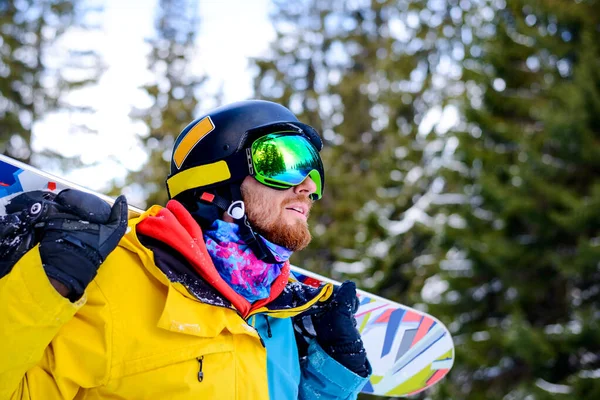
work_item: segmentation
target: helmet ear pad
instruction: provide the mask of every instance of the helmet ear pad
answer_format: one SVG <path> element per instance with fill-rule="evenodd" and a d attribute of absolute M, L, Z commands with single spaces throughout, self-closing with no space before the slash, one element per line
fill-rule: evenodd
<path fill-rule="evenodd" d="M 220 200 L 221 204 L 225 201 L 228 204 L 237 200 L 242 200 L 236 198 L 236 193 L 240 193 L 240 189 L 243 179 L 226 185 L 217 186 L 210 189 L 204 189 L 200 188 L 184 192 L 173 198 L 181 203 L 192 215 L 202 228 L 206 229 L 211 226 L 216 219 L 222 219 L 224 211 L 221 207 L 214 203 L 202 200 L 201 198 L 204 193 L 208 193 L 213 195 Z"/>

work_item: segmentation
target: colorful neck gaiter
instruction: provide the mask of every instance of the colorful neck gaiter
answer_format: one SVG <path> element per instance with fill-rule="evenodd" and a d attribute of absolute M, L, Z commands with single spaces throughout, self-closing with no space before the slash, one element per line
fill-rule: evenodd
<path fill-rule="evenodd" d="M 219 220 L 215 220 L 211 227 L 204 232 L 206 247 L 220 276 L 239 294 L 245 298 L 251 303 L 269 297 L 271 285 L 279 275 L 284 262 L 288 260 L 292 252 L 265 239 L 260 237 L 273 253 L 275 257 L 282 264 L 270 264 L 257 259 L 249 246 L 245 244 L 239 236 L 239 228 L 237 224 Z"/>

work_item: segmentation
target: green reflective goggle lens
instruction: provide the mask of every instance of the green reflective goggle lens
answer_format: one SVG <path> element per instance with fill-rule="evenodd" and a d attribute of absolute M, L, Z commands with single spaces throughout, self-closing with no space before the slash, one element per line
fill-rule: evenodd
<path fill-rule="evenodd" d="M 302 136 L 282 133 L 274 133 L 261 137 L 251 144 L 251 155 L 254 168 L 254 177 L 260 182 L 273 188 L 286 189 L 301 184 L 308 176 L 314 181 L 317 187 L 313 199 L 321 199 L 324 182 L 324 172 L 322 162 L 318 152 L 308 139 Z"/>

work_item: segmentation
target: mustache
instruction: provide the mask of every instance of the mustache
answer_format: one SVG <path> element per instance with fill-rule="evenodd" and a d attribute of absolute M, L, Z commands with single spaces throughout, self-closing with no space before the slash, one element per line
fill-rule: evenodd
<path fill-rule="evenodd" d="M 301 203 L 307 205 L 310 211 L 310 209 L 314 203 L 314 201 L 304 196 L 298 196 L 286 200 L 282 203 L 282 207 L 293 203 Z"/>

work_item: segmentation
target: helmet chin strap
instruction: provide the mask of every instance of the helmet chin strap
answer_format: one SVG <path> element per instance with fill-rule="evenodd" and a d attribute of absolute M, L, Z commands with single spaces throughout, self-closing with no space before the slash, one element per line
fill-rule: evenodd
<path fill-rule="evenodd" d="M 245 204 L 242 199 L 241 189 L 241 185 L 230 185 L 232 201 L 227 210 L 227 214 L 232 217 L 240 229 L 239 233 L 241 238 L 252 250 L 254 254 L 258 259 L 271 264 L 278 263 L 271 251 L 268 248 L 264 242 L 254 231 L 247 216 L 245 208 Z"/>
<path fill-rule="evenodd" d="M 258 259 L 270 264 L 281 263 L 276 260 L 274 255 L 264 242 L 254 230 L 251 225 L 245 209 L 245 204 L 242 199 L 240 185 L 230 184 L 231 202 L 225 198 L 216 194 L 205 192 L 200 196 L 200 200 L 210 204 L 211 208 L 217 207 L 229 215 L 239 227 L 240 238 L 248 245 Z"/>

